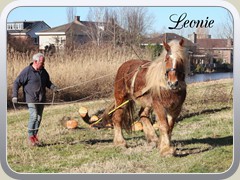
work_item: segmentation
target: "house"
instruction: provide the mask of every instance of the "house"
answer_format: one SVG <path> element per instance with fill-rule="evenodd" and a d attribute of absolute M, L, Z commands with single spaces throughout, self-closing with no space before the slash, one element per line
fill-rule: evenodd
<path fill-rule="evenodd" d="M 191 69 L 192 69 L 192 53 L 193 55 L 196 51 L 196 47 L 195 44 L 188 39 L 185 38 L 177 34 L 173 33 L 165 33 L 158 36 L 151 38 L 146 38 L 142 41 L 141 45 L 144 46 L 155 45 L 159 45 L 163 46 L 163 41 L 168 42 L 170 42 L 172 40 L 179 40 L 179 42 L 182 38 L 184 41 L 184 45 L 186 48 L 188 53 L 189 63 L 188 68 Z"/>
<path fill-rule="evenodd" d="M 218 61 L 222 63 L 234 64 L 233 63 L 233 39 L 212 39 L 210 35 L 205 35 L 205 36 L 194 33 L 193 34 L 189 36 L 191 40 L 196 46 L 197 50 L 196 54 L 194 54 L 195 61 L 196 65 L 197 63 L 204 64 L 213 64 L 217 62 Z"/>
<path fill-rule="evenodd" d="M 193 42 L 190 41 L 190 40 L 183 37 L 177 34 L 173 33 L 165 33 L 163 34 L 162 34 L 158 36 L 151 38 L 146 38 L 142 41 L 141 45 L 145 46 L 150 45 L 155 45 L 157 44 L 162 45 L 163 43 L 163 41 L 168 42 L 172 40 L 179 40 L 183 39 L 184 41 L 184 45 L 188 50 L 190 54 L 192 51 L 195 52 L 196 48 Z"/>
<path fill-rule="evenodd" d="M 113 21 L 107 23 L 105 22 L 80 21 L 80 16 L 75 16 L 74 21 L 66 24 L 49 29 L 42 31 L 40 31 L 35 34 L 39 36 L 39 49 L 42 50 L 46 49 L 49 45 L 53 45 L 56 49 L 63 49 L 67 47 L 67 46 L 72 47 L 76 47 L 80 45 L 84 44 L 88 42 L 93 42 L 99 45 L 101 42 L 105 41 L 111 41 L 110 33 L 107 34 L 106 32 L 111 30 L 115 32 L 117 32 L 116 29 L 117 29 L 120 30 L 120 27 L 116 25 Z M 114 30 L 110 28 L 116 28 Z"/>
<path fill-rule="evenodd" d="M 17 22 L 7 22 L 7 33 L 11 38 L 20 40 L 25 41 L 29 39 L 31 39 L 33 44 L 36 45 L 38 45 L 39 41 L 38 35 L 35 34 L 35 32 L 41 31 L 43 30 L 50 29 L 50 25 L 49 27 L 44 21 L 19 21 Z"/>

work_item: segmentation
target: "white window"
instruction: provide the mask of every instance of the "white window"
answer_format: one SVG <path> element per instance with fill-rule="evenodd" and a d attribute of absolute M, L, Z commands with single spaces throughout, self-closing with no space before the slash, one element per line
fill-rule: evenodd
<path fill-rule="evenodd" d="M 7 24 L 7 30 L 10 30 L 11 29 L 11 25 L 9 24 Z"/>
<path fill-rule="evenodd" d="M 10 23 L 12 24 L 7 24 L 7 30 L 22 30 L 23 28 L 23 24 L 21 23 Z"/>
<path fill-rule="evenodd" d="M 7 26 L 7 30 L 13 30 L 14 28 L 14 24 L 8 24 Z"/>

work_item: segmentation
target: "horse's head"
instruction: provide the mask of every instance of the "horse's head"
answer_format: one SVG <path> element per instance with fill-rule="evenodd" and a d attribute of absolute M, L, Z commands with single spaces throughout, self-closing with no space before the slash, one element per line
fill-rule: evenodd
<path fill-rule="evenodd" d="M 166 51 L 167 52 L 165 57 L 166 69 L 165 75 L 167 83 L 170 89 L 175 90 L 180 88 L 180 81 L 184 81 L 185 76 L 184 71 L 183 58 L 179 52 L 179 48 L 180 50 L 183 46 L 183 44 L 184 42 L 182 38 L 177 44 L 169 44 L 165 42 L 163 42 L 164 47 Z"/>

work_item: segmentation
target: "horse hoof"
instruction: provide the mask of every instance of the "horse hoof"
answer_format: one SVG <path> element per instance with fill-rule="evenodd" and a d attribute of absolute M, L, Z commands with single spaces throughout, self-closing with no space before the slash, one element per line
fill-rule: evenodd
<path fill-rule="evenodd" d="M 149 142 L 148 145 L 150 147 L 152 147 L 152 149 L 157 147 L 157 142 L 153 141 L 151 142 Z"/>
<path fill-rule="evenodd" d="M 166 148 L 160 149 L 160 155 L 164 157 L 170 157 L 174 156 L 175 152 L 175 148 L 171 147 Z"/>
<path fill-rule="evenodd" d="M 128 148 L 128 147 L 126 143 L 127 142 L 114 142 L 114 146 L 124 148 Z"/>

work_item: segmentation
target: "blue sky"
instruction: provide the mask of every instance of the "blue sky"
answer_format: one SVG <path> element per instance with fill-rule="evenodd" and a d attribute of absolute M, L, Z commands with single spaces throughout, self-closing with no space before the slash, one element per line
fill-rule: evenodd
<path fill-rule="evenodd" d="M 157 32 L 173 32 L 184 35 L 188 34 L 194 31 L 194 28 L 185 28 L 181 30 L 169 30 L 168 28 L 176 25 L 169 19 L 172 14 L 177 14 L 172 18 L 177 19 L 183 13 L 187 13 L 186 19 L 191 20 L 206 20 L 207 16 L 209 21 L 214 20 L 213 28 L 210 28 L 210 34 L 215 35 L 216 31 L 227 18 L 227 12 L 229 11 L 221 7 L 147 7 L 149 15 L 152 15 L 156 20 L 153 22 L 151 30 Z M 37 20 L 44 21 L 51 27 L 55 27 L 67 23 L 67 18 L 66 7 L 18 7 L 14 9 L 9 13 L 7 21 L 9 22 L 20 21 L 35 21 Z M 76 15 L 80 16 L 82 20 L 87 20 L 87 17 L 89 9 L 88 7 L 76 7 Z"/>

